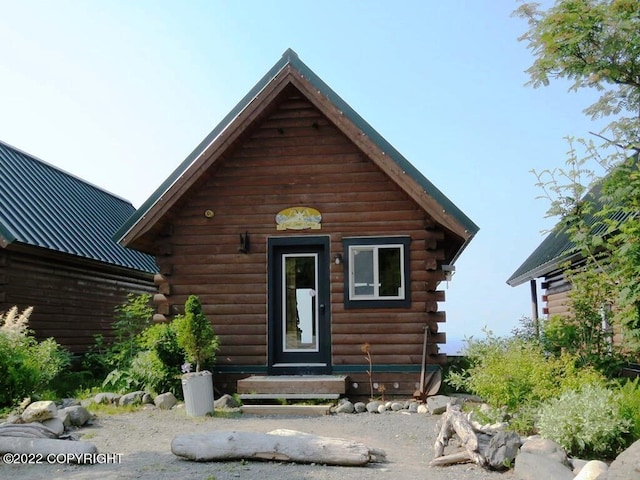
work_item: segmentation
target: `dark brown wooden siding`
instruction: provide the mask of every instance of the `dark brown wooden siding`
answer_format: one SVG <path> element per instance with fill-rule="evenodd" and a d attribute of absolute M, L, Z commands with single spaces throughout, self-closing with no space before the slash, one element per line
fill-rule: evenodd
<path fill-rule="evenodd" d="M 439 359 L 435 342 L 444 343 L 445 335 L 439 325 L 446 319 L 439 306 L 445 294 L 435 288 L 445 277 L 439 268 L 444 256 L 444 231 L 428 229 L 432 222 L 428 215 L 358 149 L 309 102 L 294 92 L 265 118 L 209 172 L 203 172 L 201 182 L 170 212 L 162 234 L 156 238 L 157 261 L 162 275 L 163 296 L 159 298 L 159 313 L 171 315 L 180 311 L 188 294 L 198 294 L 208 315 L 221 338 L 222 346 L 217 358 L 217 365 L 267 365 L 267 239 L 271 236 L 325 235 L 330 237 L 331 254 L 342 251 L 342 238 L 357 236 L 410 236 L 411 287 L 412 301 L 410 308 L 392 309 L 344 309 L 344 266 L 331 263 L 332 361 L 334 366 L 364 364 L 361 345 L 368 341 L 376 364 L 421 364 L 424 325 L 429 325 L 431 333 L 430 364 Z M 322 230 L 276 231 L 275 214 L 290 206 L 310 206 L 322 213 Z M 250 236 L 250 253 L 238 252 L 240 233 Z"/>
<path fill-rule="evenodd" d="M 109 341 L 112 337 L 111 326 L 114 316 L 114 308 L 126 301 L 128 292 L 151 293 L 155 290 L 151 275 L 132 271 L 126 272 L 97 263 L 74 266 L 74 261 L 70 258 L 66 262 L 20 252 L 0 251 L 0 313 L 16 305 L 20 311 L 29 306 L 34 306 L 29 325 L 39 340 L 51 337 L 75 353 L 85 353 L 94 342 L 94 335 L 101 334 Z"/>

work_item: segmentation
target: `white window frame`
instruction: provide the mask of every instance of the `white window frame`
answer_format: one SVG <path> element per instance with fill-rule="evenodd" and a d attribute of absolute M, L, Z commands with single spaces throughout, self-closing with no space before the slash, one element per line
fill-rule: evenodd
<path fill-rule="evenodd" d="M 348 258 L 349 294 L 349 300 L 354 302 L 361 301 L 384 301 L 405 300 L 406 290 L 406 273 L 404 268 L 405 262 L 404 257 L 406 253 L 404 244 L 400 243 L 383 243 L 379 244 L 353 244 L 348 246 Z M 398 295 L 392 296 L 381 296 L 380 291 L 381 283 L 379 277 L 379 249 L 398 249 L 400 252 L 399 264 L 400 272 L 400 283 Z M 358 251 L 373 251 L 373 294 L 364 295 L 355 293 L 356 286 L 355 281 L 355 256 Z"/>

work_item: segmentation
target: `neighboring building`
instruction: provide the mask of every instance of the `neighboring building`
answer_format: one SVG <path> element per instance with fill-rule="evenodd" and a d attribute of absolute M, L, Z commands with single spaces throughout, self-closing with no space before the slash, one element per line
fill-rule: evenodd
<path fill-rule="evenodd" d="M 34 306 L 29 325 L 39 339 L 52 337 L 75 353 L 84 353 L 94 342 L 94 335 L 103 334 L 108 340 L 112 334 L 110 327 L 114 316 L 114 308 L 126 301 L 128 292 L 154 292 L 153 275 L 157 270 L 153 257 L 121 246 L 110 237 L 135 210 L 130 203 L 0 141 L 0 313 L 16 305 L 20 311 L 29 306 Z"/>
<path fill-rule="evenodd" d="M 361 348 L 368 342 L 374 366 L 374 381 L 386 384 L 387 394 L 413 394 L 421 367 L 425 327 L 429 333 L 427 353 L 429 365 L 445 362 L 436 345 L 447 342 L 442 328 L 444 292 L 438 287 L 450 274 L 455 261 L 479 228 L 304 64 L 293 51 L 289 50 L 122 227 L 116 235 L 121 244 L 155 256 L 159 269 L 156 320 L 165 320 L 182 311 L 187 295 L 199 294 L 205 311 L 222 341 L 216 362 L 216 384 L 222 391 L 235 391 L 235 381 L 251 374 L 346 374 L 353 380 L 348 394 L 365 394 L 368 390 L 367 362 Z"/>
<path fill-rule="evenodd" d="M 540 287 L 544 292 L 542 296 L 542 314 L 550 316 L 555 315 L 567 315 L 569 311 L 569 293 L 571 289 L 571 285 L 566 277 L 566 272 L 579 266 L 585 262 L 585 257 L 572 240 L 566 229 L 556 226 L 543 241 L 507 280 L 508 284 L 513 287 L 529 282 L 531 287 L 532 311 L 532 318 L 537 319 L 540 312 L 537 291 L 537 282 L 540 281 Z M 601 184 L 597 184 L 588 193 L 586 198 L 594 202 L 594 211 L 600 210 Z M 600 222 L 596 222 L 593 216 L 586 217 L 586 223 L 591 226 L 591 235 L 598 235 L 605 228 Z M 618 224 L 626 220 L 630 215 L 619 211 L 611 214 L 607 220 Z"/>

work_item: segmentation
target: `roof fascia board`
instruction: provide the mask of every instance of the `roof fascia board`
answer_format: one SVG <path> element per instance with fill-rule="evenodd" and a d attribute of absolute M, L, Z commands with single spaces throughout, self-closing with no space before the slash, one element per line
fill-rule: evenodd
<path fill-rule="evenodd" d="M 412 164 L 383 137 L 305 64 L 296 56 L 292 57 L 290 62 L 300 73 L 302 77 L 306 79 L 316 88 L 317 92 L 326 97 L 335 108 L 351 121 L 351 123 L 361 131 L 363 136 L 368 137 L 373 144 L 377 146 L 382 153 L 392 158 L 401 170 L 417 182 L 425 193 L 434 199 L 447 215 L 453 217 L 455 222 L 460 224 L 468 233 L 461 237 L 469 239 L 479 231 L 479 227 L 472 221 L 456 206 Z"/>
<path fill-rule="evenodd" d="M 158 199 L 141 222 L 133 226 L 124 238 L 140 235 L 164 215 L 174 202 L 182 196 L 212 164 L 216 162 L 227 149 L 246 129 L 255 119 L 254 115 L 261 111 L 261 106 L 269 104 L 282 90 L 287 84 L 287 69 L 283 69 L 275 80 L 265 89 L 232 121 L 233 126 L 225 129 L 194 160 L 185 172 L 176 179 L 163 196 Z"/>
<path fill-rule="evenodd" d="M 540 278 L 549 273 L 558 269 L 563 263 L 572 262 L 581 257 L 580 253 L 574 253 L 572 254 L 566 254 L 548 261 L 543 264 L 538 266 L 531 270 L 522 274 L 517 277 L 508 279 L 506 283 L 511 286 L 514 287 L 518 286 L 528 281 Z"/>
<path fill-rule="evenodd" d="M 307 96 L 314 104 L 324 114 L 356 145 L 379 167 L 415 201 L 438 222 L 465 240 L 469 239 L 473 234 L 451 216 L 437 200 L 427 192 L 412 174 L 403 169 L 399 163 L 392 158 L 362 130 L 360 126 L 356 123 L 337 106 L 329 100 L 317 88 L 309 89 L 315 85 L 296 79 L 294 85 L 307 94 Z M 300 74 L 304 79 L 304 74 Z"/>

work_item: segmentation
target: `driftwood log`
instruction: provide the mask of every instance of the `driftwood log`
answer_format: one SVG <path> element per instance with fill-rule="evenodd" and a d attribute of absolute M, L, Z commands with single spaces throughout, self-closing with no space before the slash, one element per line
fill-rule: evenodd
<path fill-rule="evenodd" d="M 292 430 L 279 429 L 266 433 L 238 432 L 215 432 L 207 434 L 196 434 L 178 435 L 172 440 L 171 449 L 175 455 L 195 461 L 221 461 L 242 459 L 273 460 L 307 463 L 317 463 L 331 465 L 362 466 L 370 462 L 385 462 L 385 455 L 383 451 L 371 449 L 360 443 L 343 439 L 318 436 Z"/>
<path fill-rule="evenodd" d="M 9 453 L 41 455 L 43 458 L 52 455 L 57 455 L 61 454 L 81 456 L 87 454 L 92 454 L 97 453 L 97 449 L 95 445 L 89 442 L 83 441 L 75 441 L 47 438 L 30 438 L 22 437 L 0 436 L 0 454 Z"/>
<path fill-rule="evenodd" d="M 441 466 L 470 461 L 482 466 L 486 465 L 486 461 L 480 450 L 480 443 L 474 427 L 465 414 L 463 414 L 459 405 L 448 404 L 445 412 L 442 417 L 442 425 L 434 446 L 434 459 L 430 462 L 430 466 Z M 444 448 L 448 443 L 454 433 L 458 436 L 465 451 L 455 453 L 448 455 L 444 455 Z"/>

